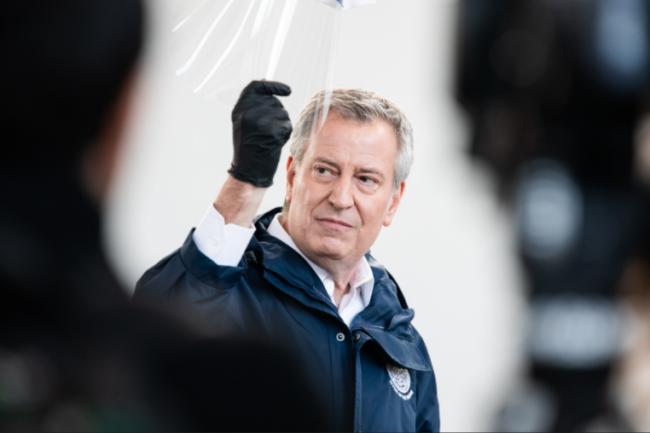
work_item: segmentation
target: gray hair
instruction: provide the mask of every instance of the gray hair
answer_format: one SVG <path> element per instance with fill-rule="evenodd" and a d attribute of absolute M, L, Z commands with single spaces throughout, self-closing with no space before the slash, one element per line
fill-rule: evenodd
<path fill-rule="evenodd" d="M 395 162 L 393 187 L 398 188 L 401 182 L 407 178 L 413 161 L 413 138 L 412 127 L 405 115 L 394 103 L 372 92 L 358 89 L 336 89 L 332 91 L 320 91 L 312 97 L 300 115 L 292 135 L 290 146 L 290 153 L 297 162 L 301 162 L 304 156 L 308 142 L 316 122 L 320 122 L 324 104 L 329 104 L 329 112 L 335 112 L 344 118 L 361 122 L 370 122 L 376 120 L 385 120 L 392 126 L 398 139 L 398 154 Z"/>

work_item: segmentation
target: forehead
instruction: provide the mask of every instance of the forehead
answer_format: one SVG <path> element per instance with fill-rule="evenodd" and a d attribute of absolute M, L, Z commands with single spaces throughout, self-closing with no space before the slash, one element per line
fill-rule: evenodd
<path fill-rule="evenodd" d="M 347 119 L 336 113 L 330 113 L 325 123 L 317 132 L 312 135 L 306 150 L 305 159 L 309 160 L 324 158 L 340 163 L 365 164 L 392 169 L 398 150 L 398 138 L 392 125 L 384 119 L 379 119 L 363 122 L 351 119 Z"/>

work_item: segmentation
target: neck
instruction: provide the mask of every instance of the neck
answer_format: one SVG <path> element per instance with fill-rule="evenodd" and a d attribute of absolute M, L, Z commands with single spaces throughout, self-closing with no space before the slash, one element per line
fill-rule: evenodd
<path fill-rule="evenodd" d="M 356 266 L 351 269 L 349 267 L 343 268 L 341 267 L 337 268 L 335 263 L 334 267 L 327 267 L 327 264 L 317 264 L 329 272 L 335 284 L 333 296 L 335 305 L 339 307 L 342 297 L 350 291 L 350 283 L 356 271 Z"/>

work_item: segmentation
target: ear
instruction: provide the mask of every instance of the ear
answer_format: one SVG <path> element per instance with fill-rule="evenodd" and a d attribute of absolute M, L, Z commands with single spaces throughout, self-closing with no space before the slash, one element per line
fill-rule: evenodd
<path fill-rule="evenodd" d="M 389 202 L 388 207 L 384 215 L 383 222 L 383 226 L 387 227 L 391 224 L 395 214 L 398 208 L 405 189 L 405 183 L 403 180 L 398 187 L 394 190 L 392 194 Z"/>
<path fill-rule="evenodd" d="M 286 165 L 286 170 L 287 174 L 286 178 L 287 180 L 285 197 L 285 201 L 289 202 L 291 201 L 292 191 L 294 183 L 296 172 L 295 161 L 292 155 L 289 155 Z"/>

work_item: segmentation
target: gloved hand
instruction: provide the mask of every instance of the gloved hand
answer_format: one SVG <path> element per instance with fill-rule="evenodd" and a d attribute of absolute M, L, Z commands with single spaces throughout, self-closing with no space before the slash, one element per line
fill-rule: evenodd
<path fill-rule="evenodd" d="M 236 179 L 260 187 L 268 187 L 272 185 L 273 177 L 278 165 L 282 147 L 288 140 L 292 131 L 291 121 L 287 112 L 278 98 L 273 95 L 288 96 L 291 92 L 290 87 L 280 82 L 268 81 L 252 81 L 242 92 L 239 99 L 232 112 L 234 153 L 231 167 L 228 172 Z"/>

